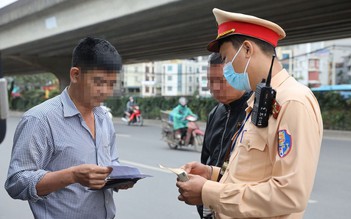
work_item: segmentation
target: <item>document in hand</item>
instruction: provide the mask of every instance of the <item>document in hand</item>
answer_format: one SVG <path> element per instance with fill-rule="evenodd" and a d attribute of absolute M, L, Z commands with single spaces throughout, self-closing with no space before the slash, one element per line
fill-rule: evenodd
<path fill-rule="evenodd" d="M 174 168 L 164 167 L 163 165 L 159 164 L 159 167 L 163 169 L 166 169 L 176 174 L 177 175 L 179 180 L 185 182 L 189 180 L 187 173 L 185 172 L 186 171 L 180 168 Z"/>
<path fill-rule="evenodd" d="M 151 175 L 141 174 L 141 172 L 136 168 L 128 166 L 111 166 L 113 169 L 109 176 L 107 177 L 106 181 L 107 181 L 103 189 L 109 188 L 113 188 L 118 187 L 122 185 L 133 184 L 137 182 L 137 181 L 146 177 L 151 177 Z"/>

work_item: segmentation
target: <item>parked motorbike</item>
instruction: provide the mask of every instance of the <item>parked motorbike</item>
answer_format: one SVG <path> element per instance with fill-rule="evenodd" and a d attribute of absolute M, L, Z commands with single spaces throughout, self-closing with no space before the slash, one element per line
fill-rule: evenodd
<path fill-rule="evenodd" d="M 171 149 L 176 149 L 180 147 L 189 146 L 193 146 L 196 151 L 200 152 L 202 151 L 202 147 L 204 135 L 204 131 L 200 130 L 198 125 L 196 122 L 198 118 L 196 116 L 190 115 L 189 115 L 185 118 L 188 122 L 188 128 L 182 133 L 180 138 L 176 138 L 176 133 L 173 127 L 173 122 L 170 116 L 170 111 L 161 111 L 162 129 L 162 137 Z"/>
<path fill-rule="evenodd" d="M 143 118 L 139 106 L 135 105 L 134 105 L 131 110 L 131 112 L 126 111 L 124 114 L 123 118 L 122 116 L 122 121 L 129 125 L 134 125 L 143 126 Z"/>

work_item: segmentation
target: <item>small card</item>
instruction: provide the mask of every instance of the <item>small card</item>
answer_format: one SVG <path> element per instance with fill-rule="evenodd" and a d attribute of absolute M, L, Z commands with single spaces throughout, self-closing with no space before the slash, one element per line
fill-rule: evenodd
<path fill-rule="evenodd" d="M 189 180 L 189 179 L 186 172 L 184 172 L 186 171 L 180 168 L 174 168 L 164 167 L 163 165 L 159 164 L 159 166 L 160 168 L 169 170 L 171 172 L 175 173 L 178 177 L 179 180 L 184 182 Z"/>

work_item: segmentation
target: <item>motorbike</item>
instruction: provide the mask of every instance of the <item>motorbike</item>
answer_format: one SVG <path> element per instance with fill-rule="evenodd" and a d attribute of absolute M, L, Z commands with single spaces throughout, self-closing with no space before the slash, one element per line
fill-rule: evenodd
<path fill-rule="evenodd" d="M 173 127 L 173 122 L 171 118 L 170 111 L 161 111 L 162 131 L 162 137 L 163 139 L 168 145 L 171 149 L 176 149 L 182 147 L 186 147 L 190 146 L 194 147 L 195 151 L 201 152 L 202 151 L 202 147 L 204 135 L 204 131 L 201 130 L 196 122 L 198 118 L 197 117 L 192 115 L 189 115 L 185 118 L 188 122 L 187 126 L 188 125 L 187 129 L 182 132 L 180 138 L 176 138 L 176 133 Z"/>
<path fill-rule="evenodd" d="M 131 110 L 129 113 L 128 111 L 124 112 L 124 116 L 122 117 L 122 121 L 129 125 L 134 125 L 143 126 L 143 118 L 139 106 L 135 105 L 131 108 Z"/>

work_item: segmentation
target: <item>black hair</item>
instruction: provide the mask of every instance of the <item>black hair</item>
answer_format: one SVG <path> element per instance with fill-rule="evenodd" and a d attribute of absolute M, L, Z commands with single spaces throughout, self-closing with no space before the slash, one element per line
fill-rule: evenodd
<path fill-rule="evenodd" d="M 82 71 L 98 69 L 97 70 L 117 71 L 121 71 L 122 64 L 121 57 L 118 52 L 112 44 L 105 40 L 91 37 L 87 37 L 80 40 L 78 44 L 74 49 L 72 55 L 72 67 L 78 67 L 82 69 Z"/>
<path fill-rule="evenodd" d="M 271 56 L 274 54 L 276 54 L 275 49 L 275 47 L 269 43 L 268 43 L 264 41 L 253 37 L 242 35 L 232 35 L 219 40 L 219 48 L 223 43 L 227 42 L 231 42 L 234 47 L 235 48 L 239 48 L 245 40 L 249 40 L 254 42 L 262 51 L 265 55 L 270 56 Z"/>
<path fill-rule="evenodd" d="M 210 65 L 223 64 L 224 62 L 224 61 L 219 53 L 214 53 L 216 52 L 212 53 L 209 57 L 209 61 L 208 61 Z"/>

